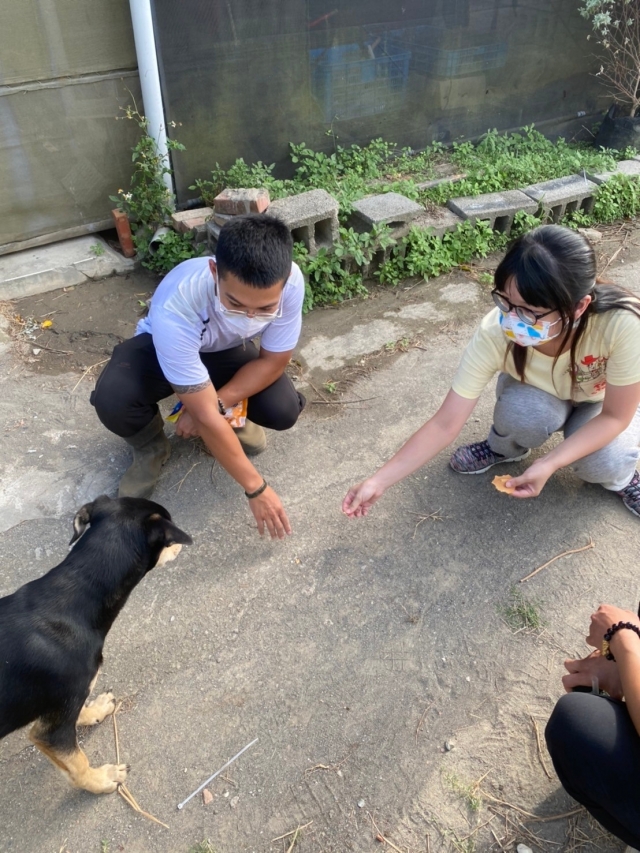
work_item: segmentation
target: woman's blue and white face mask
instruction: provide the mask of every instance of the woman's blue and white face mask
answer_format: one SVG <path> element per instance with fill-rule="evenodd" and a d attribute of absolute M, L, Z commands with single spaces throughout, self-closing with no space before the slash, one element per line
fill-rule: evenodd
<path fill-rule="evenodd" d="M 528 325 L 519 318 L 515 312 L 504 313 L 500 310 L 499 319 L 503 331 L 508 340 L 521 346 L 538 346 L 552 340 L 561 334 L 562 326 L 558 332 L 552 333 L 551 328 L 561 322 L 561 317 L 554 321 L 539 321 L 534 325 Z"/>

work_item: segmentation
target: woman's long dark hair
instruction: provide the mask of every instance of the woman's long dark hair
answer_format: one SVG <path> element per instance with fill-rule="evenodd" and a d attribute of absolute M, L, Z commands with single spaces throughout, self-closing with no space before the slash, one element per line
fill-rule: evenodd
<path fill-rule="evenodd" d="M 587 295 L 592 295 L 592 301 L 578 320 L 570 350 L 570 368 L 573 388 L 576 383 L 576 350 L 592 315 L 620 309 L 631 311 L 640 319 L 640 299 L 629 291 L 617 285 L 597 281 L 595 252 L 583 234 L 558 225 L 543 225 L 516 239 L 495 271 L 495 287 L 504 294 L 510 280 L 513 280 L 522 299 L 531 306 L 556 310 L 560 313 L 564 331 L 559 352 L 554 359 L 552 371 L 574 330 L 576 305 Z M 528 348 L 510 341 L 507 356 L 512 352 L 515 366 L 521 381 L 524 382 Z"/>

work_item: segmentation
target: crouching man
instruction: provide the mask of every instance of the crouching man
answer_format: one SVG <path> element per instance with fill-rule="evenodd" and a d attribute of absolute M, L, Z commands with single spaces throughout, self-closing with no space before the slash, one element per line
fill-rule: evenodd
<path fill-rule="evenodd" d="M 306 402 L 284 371 L 299 337 L 305 284 L 298 266 L 292 262 L 292 238 L 285 224 L 266 214 L 234 218 L 221 229 L 215 258 L 203 257 L 183 261 L 162 280 L 154 294 L 148 316 L 139 321 L 135 336 L 116 347 L 90 398 L 102 423 L 132 446 L 133 462 L 120 481 L 119 496 L 150 497 L 171 450 L 157 402 L 175 393 L 182 404 L 175 432 L 186 438 L 199 435 L 215 458 L 245 491 L 260 533 L 267 529 L 272 538 L 292 532 L 282 502 L 246 457 L 263 451 L 267 442 L 264 429 L 287 430 L 295 424 Z M 260 335 L 259 350 L 251 340 Z"/>

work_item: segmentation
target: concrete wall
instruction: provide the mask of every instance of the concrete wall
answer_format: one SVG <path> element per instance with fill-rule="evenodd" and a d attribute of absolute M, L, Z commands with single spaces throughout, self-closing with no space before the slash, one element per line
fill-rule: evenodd
<path fill-rule="evenodd" d="M 108 196 L 128 184 L 131 171 L 131 147 L 138 134 L 130 122 L 115 120 L 120 108 L 135 98 L 141 103 L 128 0 L 22 0 L 3 3 L 0 21 L 0 254 L 18 247 L 26 241 L 47 241 L 53 234 L 77 234 L 108 226 L 112 206 Z"/>

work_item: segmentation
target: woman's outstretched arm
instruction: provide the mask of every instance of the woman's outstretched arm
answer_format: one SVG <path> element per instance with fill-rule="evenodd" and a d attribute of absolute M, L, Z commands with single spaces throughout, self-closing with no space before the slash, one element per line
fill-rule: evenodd
<path fill-rule="evenodd" d="M 414 472 L 437 455 L 456 439 L 475 407 L 477 399 L 468 399 L 450 390 L 437 412 L 408 440 L 394 456 L 369 478 L 353 486 L 347 494 L 342 503 L 342 511 L 350 517 L 360 517 L 366 515 L 371 507 L 388 488 Z"/>

